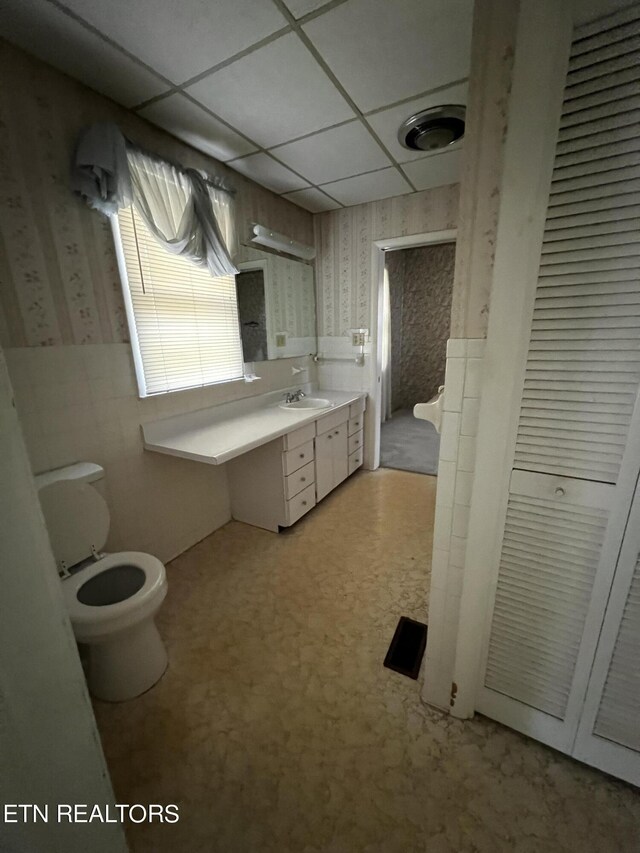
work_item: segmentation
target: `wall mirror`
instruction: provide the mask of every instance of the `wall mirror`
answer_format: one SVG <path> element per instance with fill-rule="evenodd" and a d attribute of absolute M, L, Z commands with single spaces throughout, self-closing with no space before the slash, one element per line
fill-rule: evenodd
<path fill-rule="evenodd" d="M 252 249 L 245 249 L 244 255 L 251 258 L 237 263 L 236 285 L 244 362 L 254 362 L 306 355 L 317 351 L 314 269 L 311 264 Z"/>

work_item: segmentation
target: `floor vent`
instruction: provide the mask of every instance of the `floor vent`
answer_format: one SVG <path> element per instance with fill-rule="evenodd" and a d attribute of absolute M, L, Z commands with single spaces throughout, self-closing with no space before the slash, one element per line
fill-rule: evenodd
<path fill-rule="evenodd" d="M 413 679 L 417 680 L 426 645 L 427 635 L 427 625 L 404 616 L 400 618 L 384 661 L 384 666 Z"/>

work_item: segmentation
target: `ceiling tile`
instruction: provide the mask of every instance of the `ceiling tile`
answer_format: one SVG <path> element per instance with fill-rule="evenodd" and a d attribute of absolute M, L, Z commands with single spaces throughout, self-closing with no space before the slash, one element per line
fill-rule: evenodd
<path fill-rule="evenodd" d="M 325 183 L 361 173 L 389 166 L 391 162 L 365 127 L 357 120 L 339 127 L 327 130 L 274 149 L 273 154 L 296 171 L 304 175 L 311 182 L 317 184 Z"/>
<path fill-rule="evenodd" d="M 395 159 L 400 162 L 405 162 L 415 159 L 419 159 L 425 157 L 425 151 L 412 151 L 403 147 L 398 141 L 397 136 L 398 129 L 403 121 L 422 110 L 435 106 L 447 104 L 467 104 L 467 83 L 457 85 L 441 90 L 437 93 L 423 97 L 383 111 L 367 117 L 367 120 Z"/>
<path fill-rule="evenodd" d="M 459 148 L 455 150 L 431 155 L 403 165 L 402 168 L 418 190 L 422 190 L 454 183 L 460 181 L 460 163 L 462 150 Z"/>
<path fill-rule="evenodd" d="M 345 179 L 340 181 L 327 184 L 322 187 L 340 203 L 348 206 L 408 193 L 412 192 L 411 187 L 395 168 L 391 167 L 382 170 Z"/>
<path fill-rule="evenodd" d="M 393 0 L 350 0 L 304 25 L 304 30 L 354 101 L 364 112 L 468 76 L 469 70 L 473 0 Z"/>
<path fill-rule="evenodd" d="M 229 163 L 230 167 L 260 184 L 277 193 L 285 193 L 308 186 L 308 183 L 264 153 L 258 153 Z"/>
<path fill-rule="evenodd" d="M 220 63 L 285 26 L 286 20 L 273 3 L 255 0 L 180 0 L 180 4 L 170 0 L 65 0 L 65 5 L 121 45 L 175 83 L 180 83 Z"/>
<path fill-rule="evenodd" d="M 173 94 L 140 110 L 139 114 L 204 153 L 223 161 L 239 157 L 256 150 L 256 147 L 181 94 Z"/>
<path fill-rule="evenodd" d="M 317 213 L 330 210 L 338 209 L 340 205 L 326 195 L 321 190 L 314 188 L 309 188 L 285 194 L 283 197 L 313 213 Z"/>
<path fill-rule="evenodd" d="M 81 80 L 88 86 L 112 98 L 125 106 L 130 106 L 160 94 L 167 89 L 167 85 L 154 75 L 70 17 L 45 0 L 4 0 L 0 5 L 0 30 L 3 36 L 41 59 L 73 77 Z"/>
<path fill-rule="evenodd" d="M 327 4 L 328 0 L 284 0 L 285 4 L 296 19 L 298 19 L 309 13 L 314 11 Z"/>
<path fill-rule="evenodd" d="M 269 147 L 353 117 L 353 112 L 296 34 L 289 33 L 197 82 L 187 90 L 191 95 L 262 146 Z"/>

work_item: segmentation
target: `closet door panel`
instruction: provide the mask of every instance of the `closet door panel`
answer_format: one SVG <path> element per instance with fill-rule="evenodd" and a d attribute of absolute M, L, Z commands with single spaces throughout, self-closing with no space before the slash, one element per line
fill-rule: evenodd
<path fill-rule="evenodd" d="M 640 9 L 636 7 L 575 31 L 551 185 L 514 450 L 509 492 L 506 496 L 503 535 L 490 630 L 484 649 L 485 673 L 477 701 L 477 710 L 565 751 L 572 750 L 640 464 L 638 394 L 640 384 L 640 139 L 635 122 L 640 119 L 640 67 L 637 63 L 637 45 L 640 34 Z M 616 705 L 629 683 L 635 628 L 628 627 L 619 640 L 616 677 L 612 668 L 599 719 L 600 731 L 624 731 L 625 710 Z M 629 602 L 627 625 L 636 616 L 636 598 Z"/>
<path fill-rule="evenodd" d="M 578 732 L 574 752 L 576 757 L 640 786 L 640 493 L 636 492 L 613 584 Z"/>

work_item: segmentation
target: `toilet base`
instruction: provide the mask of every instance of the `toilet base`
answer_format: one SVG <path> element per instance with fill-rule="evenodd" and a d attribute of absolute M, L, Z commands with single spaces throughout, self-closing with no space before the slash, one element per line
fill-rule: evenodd
<path fill-rule="evenodd" d="M 153 619 L 149 619 L 135 627 L 102 641 L 89 644 L 89 663 L 88 684 L 90 692 L 94 697 L 106 701 L 119 702 L 134 698 L 145 692 L 158 682 L 167 668 L 168 660 L 165 648 Z"/>

